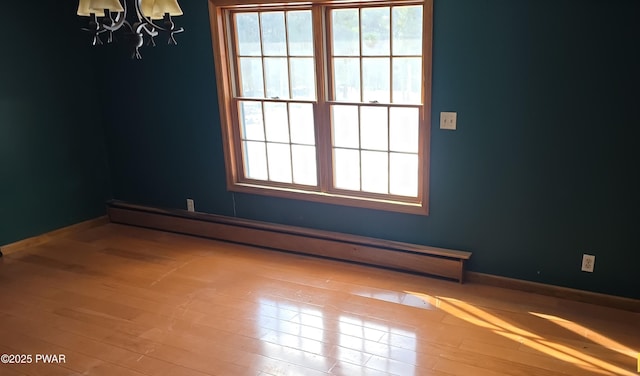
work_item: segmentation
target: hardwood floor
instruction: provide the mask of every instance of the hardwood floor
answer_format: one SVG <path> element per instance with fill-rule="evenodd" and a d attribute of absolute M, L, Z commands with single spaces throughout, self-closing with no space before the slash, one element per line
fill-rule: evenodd
<path fill-rule="evenodd" d="M 0 375 L 174 375 L 183 376 L 228 375 L 492 375 L 637 375 L 637 358 L 640 347 L 640 314 L 487 286 L 455 283 L 385 270 L 108 223 L 14 253 L 0 259 L 0 354 L 24 354 L 23 361 L 31 354 L 31 364 L 0 364 Z M 43 363 L 42 354 L 62 355 L 65 362 Z"/>

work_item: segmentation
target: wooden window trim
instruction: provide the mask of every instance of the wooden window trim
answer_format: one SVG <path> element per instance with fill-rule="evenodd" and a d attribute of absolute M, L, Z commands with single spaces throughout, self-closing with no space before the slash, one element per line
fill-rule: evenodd
<path fill-rule="evenodd" d="M 320 0 L 303 2 L 292 0 L 252 0 L 209 0 L 209 11 L 221 126 L 225 164 L 227 189 L 231 191 L 309 201 L 423 215 L 428 215 L 429 179 L 432 61 L 433 0 L 415 1 L 423 6 L 423 87 L 422 94 L 423 98 L 420 114 L 421 136 L 419 142 L 419 168 L 422 187 L 416 200 L 408 203 L 406 197 L 387 195 L 378 195 L 338 189 L 330 187 L 333 178 L 331 135 L 330 127 L 316 126 L 316 147 L 320 156 L 317 160 L 318 190 L 309 190 L 308 186 L 297 186 L 293 184 L 282 184 L 246 179 L 241 175 L 242 167 L 242 157 L 241 142 L 235 129 L 236 120 L 232 107 L 237 102 L 233 95 L 235 88 L 232 76 L 238 74 L 231 63 L 228 48 L 229 39 L 232 34 L 225 11 L 231 7 L 263 7 L 267 10 L 283 9 L 294 4 L 314 8 L 325 6 L 347 6 L 370 5 L 391 6 L 407 2 L 390 0 L 351 2 Z M 329 105 L 349 103 L 326 100 L 331 85 L 325 73 L 329 69 L 326 49 L 327 37 L 324 23 L 326 18 L 323 12 L 313 11 L 312 14 L 315 32 L 321 32 L 324 37 L 321 42 L 316 40 L 314 44 L 314 51 L 316 63 L 316 78 L 319 111 L 315 112 L 315 124 L 325 124 Z"/>

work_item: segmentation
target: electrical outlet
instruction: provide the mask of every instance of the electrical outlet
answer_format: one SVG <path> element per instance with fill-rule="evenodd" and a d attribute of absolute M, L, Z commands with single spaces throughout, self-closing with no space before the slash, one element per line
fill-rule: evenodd
<path fill-rule="evenodd" d="M 187 209 L 189 212 L 193 212 L 195 211 L 194 204 L 194 200 L 192 199 L 188 199 L 186 200 L 187 204 Z"/>
<path fill-rule="evenodd" d="M 440 127 L 441 129 L 452 130 L 456 130 L 457 126 L 457 113 L 455 112 L 441 112 L 440 115 Z"/>
<path fill-rule="evenodd" d="M 583 254 L 581 270 L 585 272 L 592 272 L 594 271 L 595 261 L 595 255 Z"/>

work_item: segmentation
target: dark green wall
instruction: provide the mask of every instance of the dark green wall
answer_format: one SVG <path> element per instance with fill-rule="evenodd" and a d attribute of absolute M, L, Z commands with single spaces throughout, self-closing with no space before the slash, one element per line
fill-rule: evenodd
<path fill-rule="evenodd" d="M 105 214 L 104 201 L 110 197 L 106 152 L 100 102 L 98 98 L 85 39 L 80 33 L 73 2 L 40 1 L 37 5 L 24 1 L 12 1 L 4 5 L 0 44 L 2 51 L 0 57 L 0 246 Z"/>
<path fill-rule="evenodd" d="M 117 49 L 95 52 L 106 60 L 111 74 L 102 77 L 106 95 L 106 119 L 114 198 L 159 207 L 184 208 L 187 196 L 193 198 L 199 211 L 473 251 L 470 270 L 587 290 L 640 298 L 637 268 L 640 260 L 637 242 L 637 168 L 633 150 L 639 99 L 638 55 L 640 2 L 629 0 L 435 0 L 430 216 L 418 216 L 230 193 L 226 191 L 211 42 L 206 0 L 182 1 L 185 15 L 177 20 L 188 32 L 179 36 L 180 45 L 172 49 L 165 46 L 144 50 L 143 62 L 130 62 L 125 51 L 116 55 Z M 440 111 L 458 111 L 458 130 L 454 132 L 437 129 Z M 584 252 L 597 255 L 594 274 L 579 272 L 581 257 Z"/>

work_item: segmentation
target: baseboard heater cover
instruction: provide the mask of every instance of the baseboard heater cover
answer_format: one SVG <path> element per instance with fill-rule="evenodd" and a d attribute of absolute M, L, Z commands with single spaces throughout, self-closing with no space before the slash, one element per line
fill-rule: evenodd
<path fill-rule="evenodd" d="M 464 283 L 464 264 L 471 256 L 471 252 L 432 247 L 347 234 L 256 221 L 203 213 L 194 213 L 181 210 L 170 210 L 130 204 L 119 201 L 111 201 L 106 205 L 110 222 L 137 226 L 268 248 L 358 263 L 445 278 Z"/>

